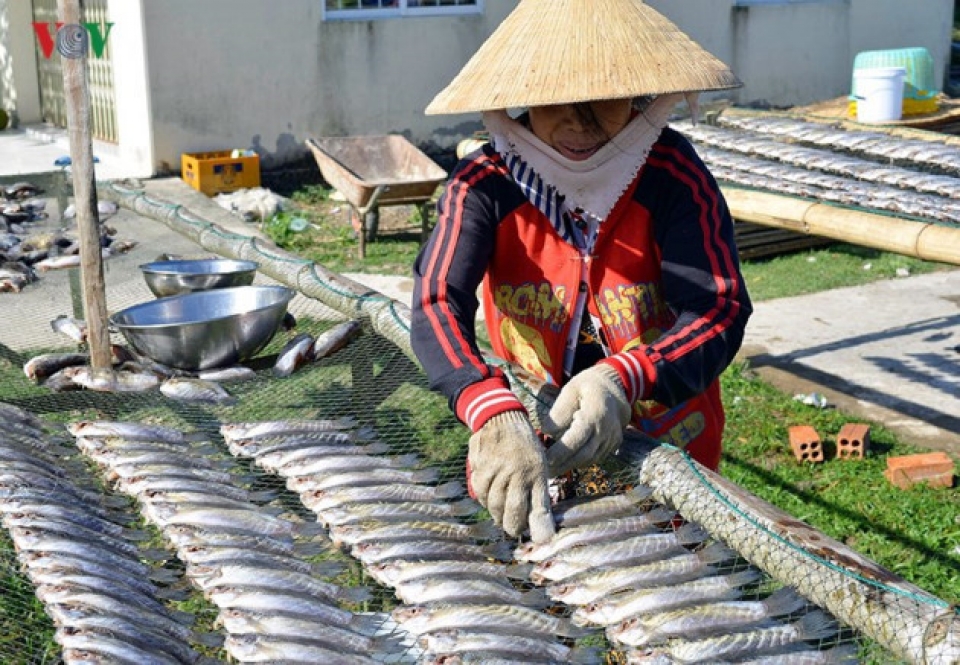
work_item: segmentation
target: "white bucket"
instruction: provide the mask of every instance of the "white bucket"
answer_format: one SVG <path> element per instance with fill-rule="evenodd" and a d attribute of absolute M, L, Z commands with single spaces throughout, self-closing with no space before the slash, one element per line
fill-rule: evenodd
<path fill-rule="evenodd" d="M 898 121 L 902 116 L 904 83 L 906 72 L 905 67 L 864 68 L 854 71 L 854 96 L 857 101 L 857 121 L 863 123 L 880 123 Z"/>

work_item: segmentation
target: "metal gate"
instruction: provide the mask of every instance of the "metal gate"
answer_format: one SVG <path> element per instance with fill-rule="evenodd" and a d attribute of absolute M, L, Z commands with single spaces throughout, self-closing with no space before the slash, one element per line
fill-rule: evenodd
<path fill-rule="evenodd" d="M 112 65 L 112 51 L 108 40 L 100 57 L 94 57 L 93 52 L 87 59 L 87 71 L 89 86 L 92 138 L 114 143 L 118 141 Z M 67 121 L 66 107 L 61 66 L 61 57 L 54 48 L 49 58 L 45 57 L 38 40 L 37 45 L 38 73 L 42 116 L 44 121 L 59 127 L 66 127 Z M 57 0 L 33 0 L 33 21 L 50 24 L 50 36 L 55 39 L 55 24 L 57 20 Z M 108 23 L 108 0 L 84 0 L 83 5 L 83 22 Z"/>

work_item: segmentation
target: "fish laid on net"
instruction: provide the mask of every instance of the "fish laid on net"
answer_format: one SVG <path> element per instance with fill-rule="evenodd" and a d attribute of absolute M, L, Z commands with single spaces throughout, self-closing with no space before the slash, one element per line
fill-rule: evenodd
<path fill-rule="evenodd" d="M 799 146 L 781 142 L 755 133 L 700 124 L 685 124 L 675 127 L 699 147 L 707 147 L 776 161 L 810 170 L 824 171 L 828 173 L 873 183 L 908 188 L 925 193 L 943 196 L 954 199 L 960 198 L 960 177 L 933 174 L 897 166 L 877 164 L 877 162 L 824 149 Z"/>
<path fill-rule="evenodd" d="M 527 571 L 508 564 L 514 547 L 490 520 L 466 523 L 481 507 L 464 496 L 465 489 L 460 481 L 439 483 L 439 469 L 420 468 L 417 455 L 391 455 L 389 450 L 371 451 L 377 443 L 365 432 L 318 421 L 314 426 L 302 421 L 295 426 L 282 423 L 225 424 L 220 429 L 232 453 L 253 459 L 256 465 L 285 479 L 287 484 L 330 530 L 331 539 L 361 562 L 369 575 L 391 590 L 404 603 L 391 614 L 403 630 L 417 637 L 421 663 L 490 662 L 600 662 L 599 651 L 566 646 L 560 638 L 584 636 L 596 632 L 542 611 L 551 604 L 542 590 L 525 588 L 515 583 Z M 571 506 L 570 520 L 589 513 L 589 508 Z M 353 455 L 343 452 L 349 445 L 358 449 Z M 613 509 L 624 510 L 622 505 L 611 502 Z"/>
<path fill-rule="evenodd" d="M 35 593 L 56 626 L 55 641 L 61 646 L 64 663 L 97 662 L 125 662 L 187 664 L 201 663 L 201 656 L 190 644 L 196 637 L 186 623 L 193 617 L 168 610 L 162 601 L 162 591 L 152 580 L 155 572 L 141 561 L 146 555 L 135 542 L 143 537 L 127 527 L 103 500 L 105 496 L 82 484 L 84 469 L 75 458 L 76 450 L 68 447 L 44 429 L 40 422 L 5 405 L 0 423 L 0 522 L 8 530 L 25 574 L 35 586 Z"/>
<path fill-rule="evenodd" d="M 661 446 L 643 454 L 639 474 L 641 481 L 655 488 L 654 496 L 666 500 L 664 487 L 684 488 L 683 493 L 671 492 L 671 504 L 688 519 L 695 520 L 749 561 L 854 628 L 875 639 L 898 656 L 913 662 L 934 665 L 960 662 L 960 614 L 942 600 L 909 583 L 845 546 L 739 488 L 734 484 L 696 464 L 681 452 L 668 446 Z"/>
<path fill-rule="evenodd" d="M 843 129 L 820 123 L 785 118 L 767 117 L 734 117 L 721 114 L 717 122 L 724 127 L 741 129 L 817 146 L 848 150 L 852 152 L 874 158 L 914 162 L 952 174 L 960 173 L 960 147 L 939 142 L 916 139 L 907 139 L 880 132 L 867 132 Z"/>
<path fill-rule="evenodd" d="M 366 587 L 345 588 L 320 577 L 328 568 L 307 562 L 304 552 L 321 553 L 330 543 L 317 537 L 323 532 L 316 523 L 296 522 L 258 506 L 240 482 L 235 463 L 230 457 L 219 459 L 210 454 L 210 446 L 170 428 L 124 423 L 96 422 L 70 425 L 78 447 L 102 469 L 104 477 L 114 482 L 119 489 L 137 499 L 144 517 L 158 527 L 186 567 L 185 575 L 218 610 L 218 619 L 226 631 L 224 648 L 237 662 L 294 661 L 369 665 L 398 648 L 394 640 L 372 636 L 384 617 L 356 614 L 342 606 L 370 598 Z"/>

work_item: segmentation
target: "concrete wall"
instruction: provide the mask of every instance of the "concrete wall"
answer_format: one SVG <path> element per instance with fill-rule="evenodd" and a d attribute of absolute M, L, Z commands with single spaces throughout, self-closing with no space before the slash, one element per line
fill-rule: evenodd
<path fill-rule="evenodd" d="M 303 141 L 310 136 L 404 133 L 419 144 L 434 143 L 447 149 L 478 126 L 475 119 L 425 117 L 422 110 L 513 7 L 513 0 L 486 0 L 484 14 L 353 21 L 322 21 L 320 0 L 285 0 L 280 4 L 256 0 L 165 0 L 161 2 L 143 2 L 156 161 L 159 167 L 178 171 L 180 152 L 253 146 L 262 155 L 264 169 L 304 153 Z"/>
<path fill-rule="evenodd" d="M 41 120 L 39 88 L 32 22 L 32 4 L 21 0 L 0 0 L 0 107 L 7 111 L 14 123 L 35 123 Z"/>

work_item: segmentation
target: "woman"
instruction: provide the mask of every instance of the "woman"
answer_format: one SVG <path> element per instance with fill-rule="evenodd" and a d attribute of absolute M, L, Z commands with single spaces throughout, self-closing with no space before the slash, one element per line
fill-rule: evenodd
<path fill-rule="evenodd" d="M 670 113 L 686 96 L 695 114 L 694 93 L 740 85 L 728 69 L 640 0 L 523 0 L 427 110 L 428 114 L 481 111 L 492 141 L 460 161 L 438 204 L 438 225 L 415 263 L 412 342 L 433 387 L 447 396 L 455 413 L 471 430 L 467 474 L 471 492 L 509 534 L 520 535 L 527 527 L 534 542 L 547 539 L 554 533 L 547 478 L 600 460 L 617 449 L 630 422 L 653 437 L 685 448 L 693 458 L 713 470 L 719 465 L 724 417 L 717 379 L 738 351 L 751 307 L 739 268 L 731 219 L 718 186 L 685 138 L 666 126 Z M 541 427 L 557 441 L 545 452 L 524 409 L 500 371 L 485 363 L 475 344 L 476 290 L 482 282 L 486 325 L 494 352 L 561 387 L 559 395 Z M 504 110 L 524 107 L 529 110 L 515 119 Z"/>

